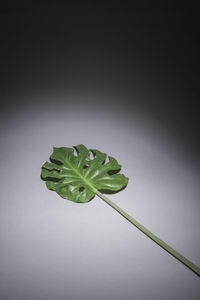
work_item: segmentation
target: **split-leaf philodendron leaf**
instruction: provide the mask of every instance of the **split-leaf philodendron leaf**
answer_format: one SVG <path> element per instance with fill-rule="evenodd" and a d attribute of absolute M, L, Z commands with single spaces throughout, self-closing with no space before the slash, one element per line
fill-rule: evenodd
<path fill-rule="evenodd" d="M 50 162 L 45 162 L 42 167 L 41 178 L 46 181 L 46 185 L 48 189 L 55 191 L 62 197 L 75 202 L 84 203 L 88 202 L 96 195 L 97 195 L 146 235 L 164 249 L 180 261 L 200 277 L 200 268 L 171 247 L 151 232 L 104 195 L 106 193 L 115 193 L 125 188 L 129 179 L 122 174 L 119 174 L 121 167 L 113 157 L 108 156 L 109 161 L 106 164 L 106 159 L 107 155 L 95 149 L 88 149 L 83 145 L 81 144 L 72 148 L 63 147 L 57 148 L 54 147 L 53 153 L 50 157 Z"/>
<path fill-rule="evenodd" d="M 58 148 L 54 147 L 53 153 L 50 157 L 50 162 L 45 162 L 43 166 L 41 175 L 42 179 L 46 180 L 46 184 L 48 189 L 56 191 L 60 196 L 74 202 L 88 202 L 94 197 L 97 191 L 114 193 L 120 190 L 126 186 L 128 182 L 128 178 L 121 174 L 118 174 L 121 168 L 116 159 L 108 155 L 109 162 L 105 163 L 107 155 L 95 149 L 88 149 L 83 145 L 81 144 L 71 148 L 62 147 Z"/>

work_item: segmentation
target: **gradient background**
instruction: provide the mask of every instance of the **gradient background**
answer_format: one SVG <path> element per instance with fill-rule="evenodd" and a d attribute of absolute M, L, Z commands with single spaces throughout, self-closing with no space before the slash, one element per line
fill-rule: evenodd
<path fill-rule="evenodd" d="M 8 1 L 0 7 L 1 43 L 1 91 L 0 142 L 1 146 L 0 173 L 1 182 L 0 211 L 0 300 L 44 300 L 100 300 L 199 299 L 200 291 L 199 278 L 187 268 L 154 243 L 96 196 L 89 204 L 77 204 L 61 199 L 57 194 L 47 190 L 40 178 L 40 169 L 51 153 L 53 146 L 71 146 L 83 143 L 90 148 L 96 148 L 115 157 L 123 167 L 121 172 L 130 178 L 126 190 L 109 197 L 145 226 L 193 262 L 200 266 L 200 226 L 199 147 L 199 70 L 198 19 L 195 7 L 184 7 L 178 2 L 159 4 L 144 2 L 131 7 L 119 1 L 84 2 L 64 1 Z"/>

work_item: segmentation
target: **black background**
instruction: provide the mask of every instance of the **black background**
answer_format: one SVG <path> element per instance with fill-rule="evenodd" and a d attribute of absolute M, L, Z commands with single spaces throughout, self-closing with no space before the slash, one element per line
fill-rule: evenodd
<path fill-rule="evenodd" d="M 133 111 L 140 111 L 147 119 L 152 121 L 175 141 L 191 156 L 195 163 L 199 163 L 199 132 L 198 128 L 199 118 L 199 70 L 198 21 L 197 8 L 190 3 L 186 5 L 181 2 L 157 2 L 142 1 L 130 4 L 123 1 L 46 1 L 5 1 L 0 7 L 1 41 L 1 120 L 8 119 L 10 114 L 14 114 L 21 110 L 26 111 L 27 107 L 33 105 L 32 100 L 35 96 L 40 95 L 40 102 L 34 104 L 39 110 L 39 105 L 59 105 L 59 103 L 49 103 L 45 100 L 41 103 L 41 94 L 46 99 L 53 94 L 77 93 L 94 97 L 90 104 L 96 106 L 95 95 L 110 97 L 110 103 L 102 100 L 101 106 L 112 106 L 130 116 Z"/>
<path fill-rule="evenodd" d="M 191 1 L 187 4 L 182 1 L 141 1 L 129 3 L 125 1 L 8 1 L 0 3 L 0 146 L 0 180 L 1 184 L 0 199 L 0 258 L 1 262 L 0 279 L 0 299 L 19 300 L 67 299 L 71 300 L 168 299 L 199 299 L 199 278 L 144 235 L 97 197 L 89 203 L 84 205 L 65 200 L 47 189 L 40 177 L 41 167 L 50 156 L 53 147 L 72 146 L 81 143 L 109 154 L 116 158 L 123 167 L 122 172 L 129 177 L 129 185 L 123 192 L 109 197 L 143 225 L 194 263 L 199 265 L 199 145 L 199 28 L 199 11 Z"/>

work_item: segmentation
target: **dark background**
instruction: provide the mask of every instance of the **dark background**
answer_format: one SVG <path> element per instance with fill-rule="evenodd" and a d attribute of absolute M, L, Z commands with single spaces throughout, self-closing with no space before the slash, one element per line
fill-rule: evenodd
<path fill-rule="evenodd" d="M 57 105 L 47 100 L 48 95 L 63 95 L 67 92 L 82 94 L 93 100 L 88 100 L 92 106 L 98 105 L 95 101 L 95 96 L 110 97 L 110 101 L 102 100 L 101 107 L 112 106 L 130 116 L 132 112 L 138 111 L 158 128 L 169 135 L 171 139 L 175 141 L 194 159 L 195 163 L 199 163 L 199 132 L 198 128 L 199 118 L 199 70 L 198 21 L 197 8 L 191 4 L 184 5 L 180 2 L 165 1 L 161 3 L 157 2 L 142 1 L 131 4 L 121 1 L 48 1 L 5 1 L 0 8 L 1 40 L 1 118 L 7 118 L 13 112 L 24 110 L 33 105 L 32 100 L 37 95 L 44 95 L 46 100 L 33 102 L 35 107 Z"/>
<path fill-rule="evenodd" d="M 0 300 L 42 300 L 46 299 L 71 300 L 156 300 L 199 299 L 199 277 L 149 239 L 97 197 L 89 203 L 83 205 L 62 199 L 57 194 L 46 189 L 44 182 L 40 178 L 41 166 L 49 157 L 53 147 L 71 146 L 83 143 L 89 148 L 95 148 L 116 158 L 123 167 L 122 172 L 130 179 L 127 189 L 108 197 L 155 234 L 198 266 L 200 240 L 199 197 L 200 193 L 199 178 L 199 55 L 199 10 L 193 4 L 174 1 L 133 1 L 132 5 L 125 1 L 42 1 L 1 1 L 0 8 L 0 153 Z"/>

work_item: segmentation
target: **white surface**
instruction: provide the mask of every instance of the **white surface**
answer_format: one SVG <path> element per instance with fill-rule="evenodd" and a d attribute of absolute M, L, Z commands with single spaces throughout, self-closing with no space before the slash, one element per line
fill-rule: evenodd
<path fill-rule="evenodd" d="M 122 173 L 129 177 L 129 183 L 126 189 L 109 197 L 146 227 L 189 259 L 195 264 L 200 265 L 199 207 L 199 171 L 179 147 L 171 142 L 169 137 L 164 135 L 138 113 L 126 115 L 126 110 L 110 106 L 106 109 L 97 99 L 94 106 L 84 99 L 67 97 L 64 99 L 52 99 L 44 102 L 37 98 L 32 100 L 32 105 L 24 103 L 24 107 L 18 107 L 11 115 L 9 120 L 5 118 L 2 124 L 1 145 L 1 228 L 0 237 L 1 249 L 0 253 L 1 267 L 1 299 L 17 300 L 22 299 L 37 300 L 44 299 L 95 300 L 122 299 L 126 300 L 173 299 L 199 299 L 199 278 L 187 268 L 154 243 L 105 203 L 97 197 L 88 204 L 78 204 L 63 200 L 54 192 L 48 191 L 40 177 L 40 167 L 50 156 L 53 146 L 71 146 L 83 143 L 89 148 L 96 148 L 116 158 L 122 166 Z"/>

